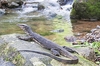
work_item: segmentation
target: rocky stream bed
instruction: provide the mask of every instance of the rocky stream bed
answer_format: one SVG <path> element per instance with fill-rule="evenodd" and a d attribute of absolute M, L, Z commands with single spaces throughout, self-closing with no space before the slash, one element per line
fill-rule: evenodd
<path fill-rule="evenodd" d="M 99 57 L 100 55 L 99 53 L 100 53 L 100 46 L 99 46 L 100 45 L 100 39 L 99 38 L 100 38 L 100 34 L 99 33 L 100 33 L 100 21 L 93 21 L 92 23 L 91 21 L 77 21 L 76 23 L 73 23 L 73 32 L 74 32 L 74 34 L 78 38 L 78 40 L 82 40 L 82 41 L 80 41 L 81 43 L 73 43 L 73 44 L 81 44 L 82 45 L 83 44 L 83 45 L 88 45 L 88 46 L 91 46 L 92 48 L 94 48 L 94 51 L 95 51 L 96 56 L 98 57 L 96 59 L 97 62 L 100 63 L 100 57 Z M 79 42 L 79 41 L 78 41 Z"/>
<path fill-rule="evenodd" d="M 86 35 L 88 33 L 93 29 L 96 28 L 97 25 L 100 25 L 100 21 L 90 22 L 92 21 L 82 21 L 78 20 L 77 22 L 73 23 L 72 22 L 73 28 L 73 30 L 74 34 L 79 33 L 83 33 L 81 35 L 82 37 Z"/>
<path fill-rule="evenodd" d="M 7 14 L 3 14 L 3 16 L 1 15 L 0 25 L 3 25 L 1 26 L 0 27 L 2 29 L 0 29 L 3 34 L 0 35 L 0 52 L 1 50 L 0 57 L 0 66 L 98 66 L 93 62 L 96 58 L 96 57 L 93 50 L 89 47 L 83 47 L 75 48 L 71 46 L 70 47 L 74 49 L 79 53 L 74 55 L 77 55 L 79 59 L 79 63 L 77 64 L 64 64 L 53 59 L 49 57 L 43 55 L 32 53 L 27 52 L 23 53 L 22 52 L 18 52 L 16 51 L 24 49 L 27 50 L 33 50 L 33 49 L 37 51 L 37 50 L 41 52 L 41 51 L 45 52 L 50 53 L 50 51 L 46 50 L 36 43 L 32 41 L 33 42 L 22 41 L 24 40 L 20 40 L 15 36 L 22 35 L 24 34 L 19 34 L 21 32 L 17 33 L 16 31 L 21 31 L 20 29 L 16 30 L 18 27 L 15 28 L 14 25 L 18 24 L 16 23 L 14 24 L 11 22 L 27 23 L 25 22 L 29 23 L 33 26 L 41 25 L 41 23 L 39 21 L 38 24 L 32 24 L 35 21 L 36 23 L 36 20 L 38 21 L 40 19 L 36 19 L 33 17 L 35 16 L 36 18 L 36 13 L 35 15 L 33 15 L 34 10 L 27 12 L 27 10 L 30 10 L 30 6 L 29 9 L 25 8 L 21 11 L 19 10 L 16 14 L 14 10 L 14 13 L 8 11 L 7 12 L 5 11 L 6 7 L 8 8 L 6 9 L 20 7 L 18 2 L 11 2 L 9 6 L 8 2 L 6 3 L 8 6 L 5 6 L 4 3 L 8 0 L 1 0 L 2 2 L 0 2 L 0 8 L 2 8 L 0 11 L 4 13 L 6 12 Z M 53 37 L 49 38 L 53 40 L 52 41 L 59 43 L 61 46 L 64 45 L 72 45 L 64 40 L 64 38 L 67 34 L 68 32 L 68 35 L 72 35 L 73 34 L 72 31 L 69 17 L 73 2 L 69 2 L 71 3 L 67 5 L 65 2 L 65 7 L 63 4 L 62 8 L 60 7 L 58 3 L 53 0 L 49 0 L 51 1 L 49 3 L 47 0 L 43 3 L 45 4 L 45 8 L 43 12 L 45 15 L 47 17 L 51 19 L 52 16 L 52 18 L 56 16 L 56 15 L 60 15 L 62 16 L 58 16 L 57 19 L 52 20 L 53 25 L 55 25 L 54 27 L 57 29 L 63 29 L 63 32 L 58 32 L 53 35 Z M 82 33 L 82 36 L 89 32 L 92 28 L 92 27 L 95 28 L 98 24 L 100 22 L 95 22 L 96 23 L 94 27 L 94 22 L 82 22 L 78 21 L 77 23 L 73 24 L 73 32 L 77 34 L 78 33 Z M 14 17 L 15 18 L 10 18 L 13 17 L 11 14 L 14 14 Z M 42 18 L 43 22 L 47 22 L 43 19 Z M 51 24 L 47 23 L 47 27 L 48 26 Z M 62 20 L 63 18 L 69 20 Z M 25 4 L 24 1 L 21 5 Z M 16 15 L 17 13 L 18 17 L 16 17 L 15 13 Z M 31 16 L 30 16 L 26 14 L 31 14 Z M 10 34 L 6 34 L 9 32 L 11 32 Z M 4 29 L 4 28 L 9 28 L 5 30 Z M 2 3 L 3 1 L 4 1 L 3 6 Z M 31 9 L 33 9 L 32 4 Z M 67 22 L 69 24 L 64 24 Z M 3 35 L 4 33 L 5 32 L 6 35 Z M 41 29 L 42 28 L 38 29 L 40 31 Z M 30 0 L 28 1 L 32 1 L 34 0 Z M 23 1 L 18 0 L 21 2 Z M 44 26 L 41 27 L 45 28 Z M 3 10 L 4 8 L 4 11 L 1 11 Z M 12 16 L 9 16 L 10 14 Z M 89 24 L 92 23 L 92 25 Z M 72 1 L 74 0 L 69 0 Z M 4 17 L 6 18 L 1 18 Z M 82 29 L 84 28 L 85 30 Z M 12 10 L 14 9 L 10 9 Z M 10 31 L 9 29 L 10 27 Z M 14 29 L 15 31 L 13 31 Z M 15 34 L 16 32 L 17 34 Z M 10 19 L 7 19 L 8 18 Z M 26 19 L 27 18 L 29 19 Z M 41 22 L 41 19 L 40 20 Z M 9 24 L 11 25 L 8 25 Z M 11 26 L 12 25 L 14 26 Z M 55 35 L 57 36 L 54 36 Z M 86 51 L 88 52 L 85 52 Z"/>

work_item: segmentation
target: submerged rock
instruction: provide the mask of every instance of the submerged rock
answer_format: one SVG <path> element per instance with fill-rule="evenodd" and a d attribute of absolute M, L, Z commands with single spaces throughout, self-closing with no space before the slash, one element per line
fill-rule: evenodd
<path fill-rule="evenodd" d="M 4 14 L 5 13 L 5 9 L 0 9 L 0 16 Z"/>
<path fill-rule="evenodd" d="M 64 29 L 58 29 L 50 31 L 51 32 L 55 32 L 59 33 L 64 32 Z"/>
<path fill-rule="evenodd" d="M 63 5 L 67 4 L 67 0 L 58 0 L 58 3 L 61 5 Z"/>

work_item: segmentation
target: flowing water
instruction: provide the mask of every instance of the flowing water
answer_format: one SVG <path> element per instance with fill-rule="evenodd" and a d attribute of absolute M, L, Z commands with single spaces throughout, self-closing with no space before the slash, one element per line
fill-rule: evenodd
<path fill-rule="evenodd" d="M 0 19 L 0 34 L 4 34 L 13 33 L 17 31 L 19 31 L 19 28 L 18 30 L 16 24 L 21 23 L 25 23 L 33 26 L 33 29 L 37 31 L 38 33 L 39 29 L 41 32 L 42 30 L 41 31 L 42 27 L 44 30 L 50 30 L 48 31 L 52 30 L 52 26 L 51 22 L 57 15 L 62 16 L 62 17 L 65 21 L 70 23 L 70 13 L 72 8 L 73 0 L 68 1 L 66 4 L 67 5 L 60 6 L 57 1 L 58 0 L 27 0 L 23 1 L 28 3 L 27 4 L 23 4 L 22 7 L 23 8 L 13 9 L 12 8 L 11 12 L 5 14 L 1 14 Z M 45 6 L 45 9 L 43 10 L 38 11 L 38 3 L 33 3 L 35 2 L 39 2 Z M 46 29 L 43 28 L 48 28 Z"/>

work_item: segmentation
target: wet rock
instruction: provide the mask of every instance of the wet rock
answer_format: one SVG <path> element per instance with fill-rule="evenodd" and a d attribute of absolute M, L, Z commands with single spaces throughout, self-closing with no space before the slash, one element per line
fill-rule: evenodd
<path fill-rule="evenodd" d="M 11 1 L 5 0 L 1 0 L 0 3 L 0 8 L 6 9 L 9 8 L 15 8 L 20 7 L 23 3 L 23 1 Z"/>
<path fill-rule="evenodd" d="M 68 4 L 70 4 L 70 6 L 73 2 L 73 0 L 58 0 L 57 2 L 62 6 Z"/>
<path fill-rule="evenodd" d="M 49 12 L 50 17 L 52 18 L 56 16 L 57 14 L 53 12 Z"/>
<path fill-rule="evenodd" d="M 58 3 L 61 5 L 63 5 L 67 4 L 67 0 L 58 0 Z"/>
<path fill-rule="evenodd" d="M 0 9 L 0 15 L 3 15 L 5 13 L 5 9 Z"/>
<path fill-rule="evenodd" d="M 21 0 L 17 1 L 19 0 L 15 1 L 15 3 L 16 3 L 20 6 L 21 6 L 25 3 Z"/>
<path fill-rule="evenodd" d="M 8 7 L 8 0 L 1 0 L 0 3 L 0 8 L 4 8 Z"/>
<path fill-rule="evenodd" d="M 19 7 L 19 4 L 15 3 L 16 2 L 12 2 L 7 6 L 10 8 L 14 8 Z"/>
<path fill-rule="evenodd" d="M 42 10 L 46 8 L 42 5 L 40 3 L 38 6 L 38 10 Z"/>
<path fill-rule="evenodd" d="M 8 8 L 17 8 L 22 6 L 23 5 L 23 1 L 13 1 L 8 4 Z"/>
<path fill-rule="evenodd" d="M 72 9 L 68 8 L 67 7 L 66 11 L 70 11 Z"/>
<path fill-rule="evenodd" d="M 59 33 L 64 32 L 64 29 L 58 29 L 50 31 L 51 32 L 55 32 Z"/>

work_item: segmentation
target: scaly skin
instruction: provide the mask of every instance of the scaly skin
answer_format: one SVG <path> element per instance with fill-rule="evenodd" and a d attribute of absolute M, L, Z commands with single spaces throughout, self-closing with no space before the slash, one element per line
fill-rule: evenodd
<path fill-rule="evenodd" d="M 20 24 L 19 27 L 25 31 L 25 33 L 29 35 L 29 37 L 30 35 L 32 39 L 34 39 L 40 43 L 38 44 L 40 44 L 45 48 L 49 50 L 55 49 L 62 55 L 71 59 L 72 60 L 67 60 L 59 58 L 50 54 L 36 51 L 26 50 L 21 50 L 19 51 L 24 51 L 37 53 L 49 56 L 49 57 L 54 58 L 54 59 L 64 63 L 71 64 L 77 64 L 79 60 L 78 60 L 77 56 L 75 56 L 73 55 L 62 47 L 57 44 L 53 42 L 48 39 L 47 39 L 40 35 L 32 31 L 32 30 L 28 25 L 24 24 Z"/>

